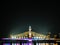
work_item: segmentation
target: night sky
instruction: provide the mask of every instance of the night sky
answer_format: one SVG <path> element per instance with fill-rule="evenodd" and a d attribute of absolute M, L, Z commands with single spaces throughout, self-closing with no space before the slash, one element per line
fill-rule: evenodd
<path fill-rule="evenodd" d="M 45 2 L 47 1 L 41 2 L 37 1 L 39 2 L 34 1 L 36 2 L 32 1 L 27 1 L 29 2 L 25 1 L 17 1 L 13 0 L 15 1 L 2 1 L 1 4 L 1 17 L 0 15 L 1 19 L 1 24 L 0 22 L 1 26 L 0 33 L 0 37 L 7 37 L 11 34 L 16 34 L 21 33 L 29 30 L 28 29 L 29 25 L 31 25 L 32 29 L 32 31 L 39 33 L 44 33 L 44 34 L 48 32 L 51 32 L 52 34 L 59 33 L 60 31 L 60 18 L 58 14 L 57 15 L 58 11 L 57 12 L 58 9 L 56 3 L 56 1 L 52 2 L 53 1 L 49 2 Z"/>

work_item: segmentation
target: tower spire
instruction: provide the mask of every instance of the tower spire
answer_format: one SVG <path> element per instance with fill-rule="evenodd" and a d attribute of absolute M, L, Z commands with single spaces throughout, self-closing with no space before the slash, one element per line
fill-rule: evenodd
<path fill-rule="evenodd" d="M 30 25 L 29 27 L 29 31 L 33 30 L 32 29 Z"/>
<path fill-rule="evenodd" d="M 31 38 L 31 30 L 32 30 L 30 25 L 29 28 L 29 38 Z"/>

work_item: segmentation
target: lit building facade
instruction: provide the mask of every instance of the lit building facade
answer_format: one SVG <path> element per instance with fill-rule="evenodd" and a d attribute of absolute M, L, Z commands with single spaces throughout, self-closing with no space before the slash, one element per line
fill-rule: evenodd
<path fill-rule="evenodd" d="M 48 39 L 48 37 L 46 37 L 46 35 L 41 34 L 31 31 L 31 29 L 32 31 L 31 26 L 29 26 L 29 31 L 19 34 L 15 35 L 10 35 L 10 38 L 22 39 L 28 39 L 26 38 L 31 39 L 29 38 L 34 39 L 39 39 L 44 40 L 45 38 Z"/>
<path fill-rule="evenodd" d="M 38 42 L 39 40 L 56 40 L 56 38 L 50 38 L 50 33 L 48 35 L 41 34 L 34 32 L 32 30 L 31 26 L 29 26 L 29 31 L 20 34 L 16 34 L 16 35 L 10 35 L 10 39 L 14 39 L 15 40 L 16 39 L 16 40 L 28 40 L 28 42 L 26 43 L 23 42 L 20 44 L 20 42 L 17 43 L 11 43 L 11 45 L 58 45 L 58 43 L 52 43 L 52 42 L 51 43 L 44 43 L 45 42 L 41 43 L 41 41 L 40 42 Z M 10 45 L 10 44 L 3 44 L 3 45 Z M 56 37 L 56 35 L 54 37 Z M 34 41 L 36 41 L 35 43 Z M 57 39 L 60 40 L 60 39 Z M 38 41 L 37 40 L 38 40 Z M 34 43 L 33 43 L 34 42 Z"/>

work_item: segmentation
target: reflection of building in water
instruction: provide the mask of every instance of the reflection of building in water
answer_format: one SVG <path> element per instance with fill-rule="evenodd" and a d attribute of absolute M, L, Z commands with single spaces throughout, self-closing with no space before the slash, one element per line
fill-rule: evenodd
<path fill-rule="evenodd" d="M 56 38 L 50 38 L 50 33 L 51 35 L 50 31 L 48 35 L 41 34 L 31 31 L 32 29 L 30 25 L 29 27 L 29 31 L 19 34 L 15 35 L 11 35 L 10 38 L 11 38 L 15 39 L 13 38 L 18 39 L 26 39 L 39 40 L 55 40 Z M 58 43 L 53 44 L 55 43 L 36 43 L 36 45 L 58 45 Z M 31 40 L 30 41 L 29 45 L 34 45 Z M 28 45 L 28 43 L 22 43 L 22 45 Z M 12 43 L 12 45 L 14 45 L 16 43 Z M 58 36 L 56 35 L 54 35 L 54 37 Z M 16 42 L 17 45 L 19 44 L 17 44 Z"/>

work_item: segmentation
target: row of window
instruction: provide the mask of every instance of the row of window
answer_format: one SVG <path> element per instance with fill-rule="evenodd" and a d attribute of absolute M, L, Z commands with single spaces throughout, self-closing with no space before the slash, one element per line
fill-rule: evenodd
<path fill-rule="evenodd" d="M 17 39 L 15 38 L 20 39 L 25 39 L 29 37 L 18 37 L 12 36 L 12 38 Z M 32 37 L 32 39 L 45 39 L 45 37 Z"/>

